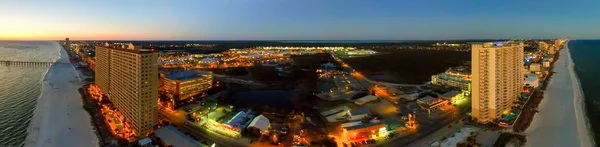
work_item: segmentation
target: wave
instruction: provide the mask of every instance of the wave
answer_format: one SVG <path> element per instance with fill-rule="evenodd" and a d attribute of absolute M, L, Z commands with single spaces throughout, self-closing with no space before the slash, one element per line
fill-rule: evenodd
<path fill-rule="evenodd" d="M 580 128 L 583 127 L 579 125 L 577 126 L 579 134 L 581 134 L 583 130 L 587 136 L 579 136 L 580 141 L 582 144 L 586 141 L 581 137 L 588 137 L 590 141 L 591 145 L 589 146 L 595 146 L 594 133 L 592 130 L 591 126 L 586 109 L 585 103 L 585 94 L 583 91 L 581 83 L 579 78 L 575 72 L 575 64 L 572 59 L 570 50 L 568 46 L 568 41 L 563 48 L 567 50 L 567 57 L 569 60 L 569 64 L 568 68 L 570 73 L 571 79 L 573 82 L 572 86 L 573 86 L 575 100 L 574 98 L 574 104 L 577 112 L 583 116 L 578 116 L 580 115 L 576 114 L 576 121 L 579 122 L 583 121 L 585 128 Z M 579 109 L 576 108 L 581 108 Z"/>

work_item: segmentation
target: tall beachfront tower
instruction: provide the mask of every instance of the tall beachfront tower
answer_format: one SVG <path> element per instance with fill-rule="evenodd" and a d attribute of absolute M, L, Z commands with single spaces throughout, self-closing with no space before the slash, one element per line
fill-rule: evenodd
<path fill-rule="evenodd" d="M 513 105 L 513 101 L 520 96 L 522 89 L 524 77 L 522 75 L 522 68 L 524 63 L 523 54 L 523 42 L 517 42 L 510 41 L 506 42 L 493 42 L 471 43 L 472 55 L 471 67 L 472 69 L 472 93 L 471 97 L 472 101 L 472 115 L 479 122 L 484 123 L 492 121 L 497 118 L 501 117 L 502 114 L 508 112 Z"/>
<path fill-rule="evenodd" d="M 67 50 L 69 50 L 71 47 L 69 38 L 65 38 L 65 45 Z"/>
<path fill-rule="evenodd" d="M 137 47 L 132 47 L 124 48 L 115 46 L 105 43 L 105 46 L 96 46 L 96 63 L 95 80 L 100 89 L 107 95 L 109 99 L 114 105 L 132 125 L 138 135 L 144 135 L 150 132 L 158 119 L 156 110 L 158 97 L 158 65 L 156 64 L 158 59 L 158 54 L 152 50 L 144 49 Z"/>

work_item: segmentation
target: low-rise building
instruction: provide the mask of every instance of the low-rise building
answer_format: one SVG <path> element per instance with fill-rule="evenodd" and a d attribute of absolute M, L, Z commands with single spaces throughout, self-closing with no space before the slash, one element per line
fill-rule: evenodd
<path fill-rule="evenodd" d="M 441 98 L 450 102 L 453 104 L 454 104 L 459 100 L 460 100 L 465 97 L 461 94 L 463 93 L 459 91 L 450 91 L 445 93 L 440 96 Z"/>
<path fill-rule="evenodd" d="M 437 74 L 438 75 L 434 75 L 433 74 L 431 83 L 435 85 L 438 85 L 456 89 L 466 90 L 471 91 L 471 72 L 470 67 L 463 66 L 459 66 L 459 67 L 450 68 L 443 73 Z"/>
<path fill-rule="evenodd" d="M 377 97 L 373 95 L 368 95 L 363 97 L 362 97 L 354 101 L 355 104 L 363 106 L 361 105 L 363 105 L 370 102 L 377 100 Z"/>
<path fill-rule="evenodd" d="M 444 106 L 448 105 L 448 101 L 444 99 L 431 97 L 432 96 L 426 96 L 417 100 L 417 104 L 423 109 L 429 113 L 433 112 Z"/>
<path fill-rule="evenodd" d="M 138 145 L 141 147 L 153 147 L 152 142 L 153 141 L 149 138 L 145 138 L 143 139 L 142 139 L 138 141 Z"/>
<path fill-rule="evenodd" d="M 543 62 L 543 67 L 550 67 L 551 62 L 550 61 L 549 59 L 544 59 Z"/>
<path fill-rule="evenodd" d="M 538 63 L 532 63 L 529 68 L 531 72 L 537 72 L 541 71 L 541 65 Z"/>
<path fill-rule="evenodd" d="M 539 79 L 536 74 L 529 74 L 525 79 L 525 83 L 524 81 L 525 86 L 530 86 L 536 88 L 538 87 L 540 82 L 539 83 Z"/>
<path fill-rule="evenodd" d="M 264 115 L 259 115 L 252 120 L 248 126 L 248 128 L 254 128 L 260 130 L 260 133 L 263 134 L 267 132 L 270 125 L 270 123 L 269 119 L 263 116 Z"/>
<path fill-rule="evenodd" d="M 171 125 L 169 125 L 155 131 L 154 132 L 159 139 L 160 143 L 164 146 L 172 146 L 176 147 L 181 146 L 190 146 L 205 147 L 207 146 L 203 144 L 186 135 L 178 130 L 178 129 Z"/>
<path fill-rule="evenodd" d="M 386 125 L 378 120 L 372 120 L 367 122 L 357 121 L 351 122 L 343 124 L 341 126 L 343 130 L 343 137 L 351 141 L 359 141 L 369 139 L 374 135 L 387 133 Z"/>
<path fill-rule="evenodd" d="M 348 119 L 352 121 L 355 120 L 359 120 L 364 118 L 368 116 L 370 113 L 369 109 L 364 107 L 360 107 L 362 108 L 353 109 L 349 110 L 348 113 Z"/>
<path fill-rule="evenodd" d="M 207 71 L 187 70 L 178 71 L 160 74 L 160 91 L 164 92 L 168 97 L 172 99 L 174 104 L 175 108 L 179 107 L 181 103 L 180 102 L 184 101 L 209 89 L 212 87 L 213 79 L 212 72 Z"/>

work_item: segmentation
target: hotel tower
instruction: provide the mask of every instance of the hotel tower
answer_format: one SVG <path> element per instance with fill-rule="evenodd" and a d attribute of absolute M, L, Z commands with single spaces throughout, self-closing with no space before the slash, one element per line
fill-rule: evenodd
<path fill-rule="evenodd" d="M 489 122 L 500 117 L 504 113 L 508 112 L 513 105 L 514 100 L 519 97 L 521 92 L 524 78 L 522 75 L 523 61 L 523 43 L 510 41 L 508 42 L 495 42 L 471 43 L 472 55 L 472 60 L 471 65 L 472 71 L 472 117 L 476 118 L 478 122 L 483 123 Z"/>
<path fill-rule="evenodd" d="M 158 68 L 157 66 L 158 54 L 152 50 L 145 49 L 141 49 L 137 46 L 131 44 L 125 49 L 126 45 L 119 46 L 115 46 L 105 43 L 105 46 L 96 46 L 96 63 L 95 80 L 100 89 L 107 95 L 109 99 L 114 105 L 123 115 L 126 121 L 130 122 L 138 136 L 142 136 L 150 132 L 157 121 L 157 116 L 158 82 Z"/>

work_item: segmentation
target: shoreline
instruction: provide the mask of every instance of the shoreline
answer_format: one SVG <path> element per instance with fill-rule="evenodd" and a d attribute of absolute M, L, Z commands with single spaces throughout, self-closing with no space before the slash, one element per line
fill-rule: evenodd
<path fill-rule="evenodd" d="M 587 137 L 587 141 L 591 143 L 590 147 L 591 146 L 595 146 L 594 133 L 591 128 L 585 105 L 585 94 L 582 88 L 580 80 L 575 70 L 575 64 L 572 59 L 570 51 L 568 47 L 568 41 L 565 45 L 567 49 L 568 56 L 569 62 L 569 66 L 568 66 L 570 73 L 572 82 L 573 81 L 574 81 L 573 86 L 572 84 L 574 90 L 576 90 L 575 95 L 574 104 L 577 109 L 576 110 L 576 115 L 578 123 L 578 124 L 582 124 L 586 127 L 584 129 L 582 125 L 578 125 L 578 131 L 585 131 L 587 136 L 579 136 L 581 142 L 585 142 Z M 576 106 L 579 105 L 578 107 Z"/>
<path fill-rule="evenodd" d="M 580 83 L 574 71 L 574 64 L 572 60 L 567 42 L 559 54 L 566 57 L 560 58 L 554 63 L 553 76 L 549 79 L 550 81 L 544 93 L 543 98 L 538 106 L 539 113 L 533 117 L 530 126 L 524 131 L 527 136 L 527 146 L 593 146 L 595 142 L 591 139 L 588 118 L 585 116 L 583 99 Z M 574 103 L 571 105 L 568 103 Z"/>
<path fill-rule="evenodd" d="M 42 82 L 41 93 L 37 100 L 37 103 L 33 112 L 33 116 L 27 127 L 27 136 L 23 146 L 98 146 L 98 138 L 95 134 L 94 129 L 90 124 L 91 118 L 82 107 L 83 103 L 77 96 L 80 96 L 77 90 L 81 84 L 81 79 L 74 66 L 70 63 L 68 55 L 65 49 L 61 45 L 57 43 L 59 49 L 60 57 L 54 62 L 64 62 L 70 64 L 53 64 L 44 75 Z M 85 120 L 87 123 L 81 123 Z"/>

